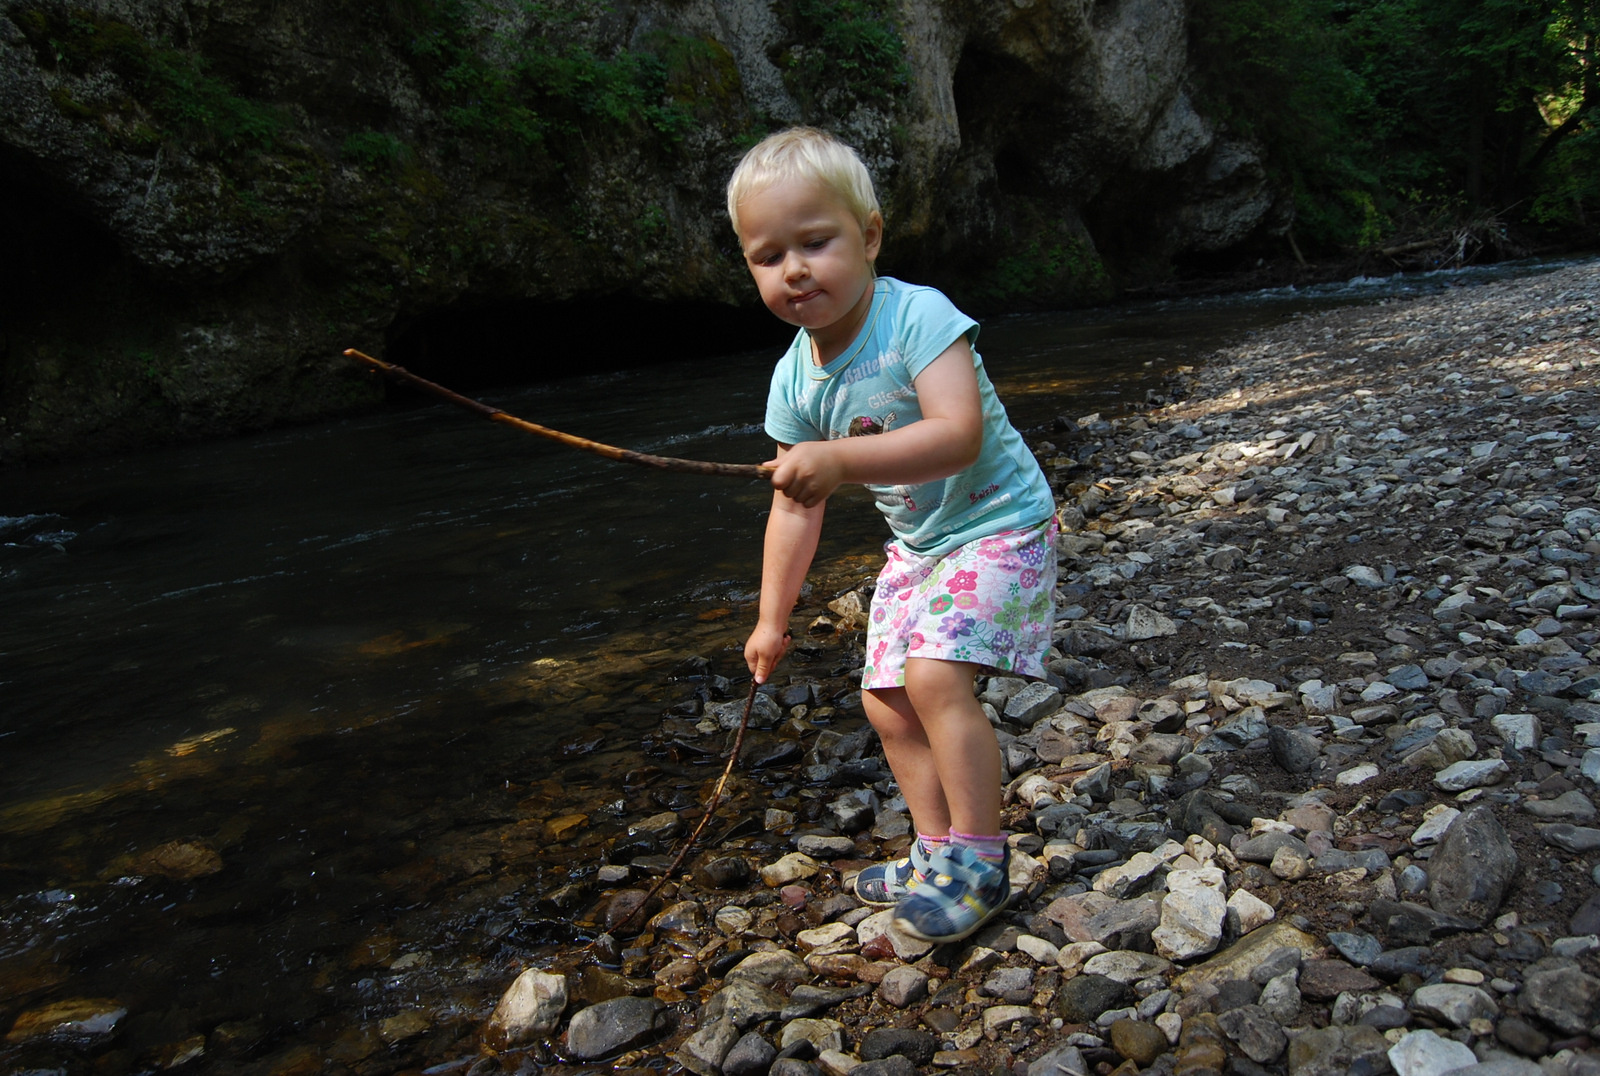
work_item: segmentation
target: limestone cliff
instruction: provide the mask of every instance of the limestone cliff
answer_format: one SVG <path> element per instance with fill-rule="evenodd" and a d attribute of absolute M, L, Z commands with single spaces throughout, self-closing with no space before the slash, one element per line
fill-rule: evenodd
<path fill-rule="evenodd" d="M 889 231 L 882 269 L 942 286 L 974 310 L 1094 302 L 1161 275 L 1183 253 L 1222 250 L 1288 224 L 1258 153 L 1199 114 L 1185 89 L 1187 14 L 1183 0 L 658 0 L 651 3 L 511 0 L 386 0 L 347 6 L 300 0 L 0 0 L 0 460 L 250 429 L 362 407 L 381 391 L 339 355 L 347 345 L 401 356 L 422 372 L 474 381 L 444 331 L 499 317 L 521 329 L 498 340 L 502 379 L 571 367 L 575 340 L 604 340 L 607 323 L 651 321 L 710 355 L 754 301 L 722 209 L 721 188 L 739 153 L 763 132 L 800 121 L 830 126 L 862 150 L 884 193 Z M 585 338 L 559 327 L 586 320 Z"/>

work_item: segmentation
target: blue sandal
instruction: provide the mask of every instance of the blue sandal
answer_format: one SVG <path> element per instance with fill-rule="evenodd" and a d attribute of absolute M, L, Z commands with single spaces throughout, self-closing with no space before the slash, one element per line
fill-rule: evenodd
<path fill-rule="evenodd" d="M 913 840 L 908 856 L 900 859 L 868 866 L 857 874 L 853 886 L 856 897 L 864 903 L 871 905 L 894 905 L 906 896 L 928 872 L 931 860 L 925 856 L 920 840 Z"/>
<path fill-rule="evenodd" d="M 984 862 L 971 847 L 949 844 L 933 855 L 929 864 L 926 877 L 898 903 L 893 926 L 921 940 L 937 943 L 952 942 L 968 937 L 1003 910 L 1011 899 L 1009 876 L 1010 848 L 1006 848 L 1004 861 L 998 865 Z"/>

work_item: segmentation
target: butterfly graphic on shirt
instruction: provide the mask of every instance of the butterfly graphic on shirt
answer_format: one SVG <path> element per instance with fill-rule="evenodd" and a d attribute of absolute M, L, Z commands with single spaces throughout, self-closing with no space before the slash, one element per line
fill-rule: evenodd
<path fill-rule="evenodd" d="M 877 435 L 886 432 L 895 420 L 897 416 L 895 412 L 889 412 L 881 420 L 871 416 L 859 416 L 852 419 L 847 430 L 847 436 Z"/>

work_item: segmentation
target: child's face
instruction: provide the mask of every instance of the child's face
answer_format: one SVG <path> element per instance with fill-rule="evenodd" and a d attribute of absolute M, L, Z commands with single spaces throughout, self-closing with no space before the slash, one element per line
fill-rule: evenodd
<path fill-rule="evenodd" d="M 839 196 L 820 184 L 795 178 L 775 185 L 745 199 L 739 206 L 740 237 L 749 268 L 767 307 L 785 322 L 808 329 L 820 349 L 844 344 L 853 336 L 872 300 L 872 263 L 880 248 L 882 227 L 875 213 L 864 228 Z"/>

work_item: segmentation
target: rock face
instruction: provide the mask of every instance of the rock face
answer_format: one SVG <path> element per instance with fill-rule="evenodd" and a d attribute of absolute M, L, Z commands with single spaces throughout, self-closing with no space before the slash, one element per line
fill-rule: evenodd
<path fill-rule="evenodd" d="M 571 302 L 654 303 L 639 321 L 659 320 L 670 303 L 753 307 L 754 292 L 733 250 L 720 191 L 751 135 L 798 121 L 825 124 L 860 148 L 884 196 L 890 234 L 882 269 L 945 287 L 968 307 L 1081 303 L 1160 273 L 1175 253 L 1219 250 L 1287 224 L 1255 150 L 1221 136 L 1185 94 L 1187 14 L 1180 0 L 1116 0 L 1095 4 L 901 4 L 896 15 L 819 16 L 810 9 L 737 0 L 577 5 L 558 23 L 475 0 L 383 10 L 295 1 L 264 6 L 224 3 L 95 6 L 9 2 L 0 11 L 0 231 L 12 249 L 4 284 L 0 459 L 237 430 L 364 405 L 379 391 L 339 355 L 346 346 L 387 353 L 423 373 L 461 367 L 446 345 L 513 302 L 520 320 L 584 310 Z M 524 346 L 504 358 L 524 380 L 539 370 Z"/>

